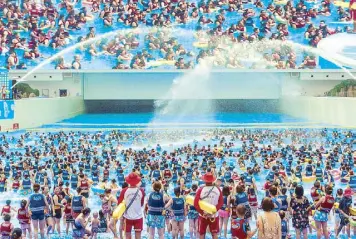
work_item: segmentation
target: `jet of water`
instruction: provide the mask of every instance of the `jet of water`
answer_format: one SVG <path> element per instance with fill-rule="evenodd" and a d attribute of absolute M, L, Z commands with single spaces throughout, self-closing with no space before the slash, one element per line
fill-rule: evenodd
<path fill-rule="evenodd" d="M 163 97 L 163 99 L 155 101 L 155 116 L 151 123 L 153 125 L 159 122 L 163 117 L 170 116 L 174 117 L 174 122 L 180 122 L 188 116 L 196 115 L 202 116 L 207 115 L 214 111 L 211 99 L 211 90 L 209 80 L 212 67 L 212 58 L 206 58 L 199 63 L 193 70 L 186 73 L 174 80 L 171 89 Z M 211 122 L 210 115 L 208 122 Z M 201 119 L 205 121 L 206 119 Z"/>

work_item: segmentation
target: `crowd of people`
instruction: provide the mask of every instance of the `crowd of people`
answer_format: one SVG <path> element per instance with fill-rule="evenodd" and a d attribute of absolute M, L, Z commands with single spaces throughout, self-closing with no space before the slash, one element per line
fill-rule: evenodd
<path fill-rule="evenodd" d="M 0 231 L 2 238 L 10 238 L 11 234 L 25 238 L 45 238 L 56 235 L 67 235 L 71 238 L 98 238 L 102 234 L 107 238 L 131 238 L 133 232 L 136 239 L 147 236 L 152 239 L 157 236 L 161 239 L 165 237 L 182 238 L 188 234 L 190 238 L 204 238 L 207 233 L 213 237 L 242 239 L 254 237 L 257 233 L 259 239 L 307 238 L 315 233 L 319 239 L 344 234 L 350 237 L 350 228 L 354 228 L 353 218 L 354 214 L 352 198 L 356 190 L 356 176 L 354 169 L 356 132 L 327 129 L 314 130 L 310 129 L 221 129 L 216 130 L 137 131 L 59 132 L 55 133 L 31 132 L 16 135 L 2 134 L 0 138 L 0 192 L 2 196 Z M 122 216 L 118 216 L 115 209 L 123 203 L 127 206 Z M 200 201 L 214 206 L 217 213 L 207 211 Z M 179 143 L 190 139 L 191 143 Z"/>
<path fill-rule="evenodd" d="M 49 61 L 57 69 L 82 69 L 82 63 L 86 67 L 93 67 L 92 62 L 100 61 L 100 69 L 107 67 L 115 69 L 143 69 L 161 67 L 171 67 L 179 69 L 193 68 L 205 55 L 216 57 L 215 65 L 219 67 L 236 68 L 317 68 L 315 57 L 312 53 L 297 49 L 297 45 L 292 47 L 292 52 L 279 51 L 280 44 L 289 40 L 315 47 L 321 39 L 336 33 L 350 30 L 349 26 L 331 28 L 327 26 L 325 19 L 333 21 L 351 21 L 351 15 L 347 8 L 333 6 L 330 0 L 296 1 L 277 0 L 266 3 L 260 0 L 249 1 L 241 0 L 203 1 L 190 2 L 183 0 L 147 0 L 143 1 L 129 0 L 85 0 L 81 1 L 71 0 L 32 0 L 14 1 L 0 0 L 0 7 L 0 47 L 1 57 L 7 69 L 26 69 L 36 65 L 64 49 L 75 44 L 79 44 L 72 51 L 75 55 L 67 53 Z M 244 53 L 247 45 L 259 41 L 275 41 L 276 48 L 266 49 L 258 54 L 258 62 L 244 62 L 245 58 L 231 54 L 224 58 L 219 57 L 229 50 L 229 46 L 237 46 L 240 53 Z M 67 56 L 72 58 L 70 63 L 64 62 Z M 302 40 L 298 40 L 303 33 Z M 103 65 L 102 59 L 106 60 Z"/>

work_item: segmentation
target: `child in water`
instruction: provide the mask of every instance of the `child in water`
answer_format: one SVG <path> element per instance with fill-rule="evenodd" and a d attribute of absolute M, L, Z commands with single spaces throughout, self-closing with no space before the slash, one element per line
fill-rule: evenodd
<path fill-rule="evenodd" d="M 9 214 L 5 214 L 3 218 L 4 218 L 4 222 L 2 224 L 1 222 L 0 228 L 0 232 L 2 236 L 1 238 L 10 238 L 10 235 L 14 228 L 13 224 L 9 221 L 11 221 L 11 216 Z"/>
<path fill-rule="evenodd" d="M 281 227 L 282 233 L 281 231 L 282 239 L 284 239 L 288 238 L 288 223 L 286 219 L 285 218 L 286 215 L 284 211 L 280 211 L 279 213 L 281 220 Z"/>
<path fill-rule="evenodd" d="M 16 210 L 15 209 L 11 207 L 11 200 L 6 200 L 6 205 L 2 208 L 1 212 L 1 216 L 3 216 L 7 214 L 10 214 L 11 216 L 11 212 L 12 210 L 15 214 L 16 212 Z"/>
<path fill-rule="evenodd" d="M 30 239 L 31 237 L 31 232 L 32 234 L 31 225 L 31 221 L 29 213 L 27 208 L 26 207 L 27 201 L 22 199 L 20 208 L 18 209 L 17 218 L 21 227 L 22 233 L 25 239 L 26 237 L 27 239 L 27 235 L 30 235 Z"/>
<path fill-rule="evenodd" d="M 250 226 L 248 222 L 248 220 L 244 219 L 245 215 L 246 209 L 244 205 L 241 204 L 237 206 L 236 209 L 237 218 L 231 220 L 231 231 L 232 239 L 245 239 L 253 237 L 254 235 L 257 231 L 257 229 L 255 229 L 252 233 Z"/>
<path fill-rule="evenodd" d="M 99 231 L 100 222 L 98 218 L 98 212 L 94 212 L 93 215 L 93 219 L 91 224 L 91 228 L 92 236 L 91 238 L 95 238 L 96 239 L 97 237 L 97 235 Z"/>

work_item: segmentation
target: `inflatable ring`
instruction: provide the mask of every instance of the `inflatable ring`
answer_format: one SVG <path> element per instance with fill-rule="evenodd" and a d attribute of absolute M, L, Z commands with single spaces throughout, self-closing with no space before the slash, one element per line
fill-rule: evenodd
<path fill-rule="evenodd" d="M 288 22 L 288 20 L 281 17 L 282 16 L 276 15 L 275 18 L 278 23 L 282 23 L 287 24 Z"/>
<path fill-rule="evenodd" d="M 161 59 L 154 61 L 152 61 L 148 62 L 148 65 L 151 66 L 155 67 L 156 66 L 168 65 L 172 65 L 172 66 L 174 65 L 176 61 L 172 60 L 168 60 Z"/>
<path fill-rule="evenodd" d="M 217 211 L 215 206 L 203 200 L 199 200 L 199 205 L 201 209 L 209 214 L 215 214 Z M 189 195 L 187 196 L 186 197 L 186 203 L 189 205 L 194 206 L 194 197 L 190 195 Z"/>
<path fill-rule="evenodd" d="M 349 2 L 338 1 L 334 1 L 334 5 L 340 7 L 345 8 L 349 8 Z M 356 5 L 354 2 L 351 7 L 352 10 L 355 10 L 356 9 Z"/>
<path fill-rule="evenodd" d="M 116 208 L 113 213 L 113 217 L 114 219 L 118 219 L 122 217 L 122 216 L 126 210 L 126 205 L 125 201 L 122 201 Z"/>
<path fill-rule="evenodd" d="M 339 170 L 338 169 L 334 169 L 330 171 L 330 174 L 333 176 L 334 180 L 340 180 L 341 176 L 341 174 Z"/>
<path fill-rule="evenodd" d="M 19 29 L 17 30 L 13 30 L 14 33 L 21 33 L 26 31 L 23 29 Z"/>
<path fill-rule="evenodd" d="M 274 2 L 273 0 L 274 4 L 279 5 L 283 5 L 287 4 L 288 0 L 274 0 Z"/>
<path fill-rule="evenodd" d="M 85 17 L 86 21 L 93 21 L 95 19 L 94 16 L 90 15 L 86 16 Z"/>
<path fill-rule="evenodd" d="M 300 183 L 301 179 L 300 181 L 300 178 L 296 177 L 289 177 L 289 179 L 292 183 L 297 182 L 295 183 Z"/>
<path fill-rule="evenodd" d="M 356 216 L 356 208 L 351 208 L 350 206 L 349 210 L 350 208 L 350 213 L 352 216 Z"/>
<path fill-rule="evenodd" d="M 193 45 L 194 47 L 199 48 L 208 48 L 209 45 L 208 42 L 194 42 Z"/>
<path fill-rule="evenodd" d="M 311 183 L 315 182 L 316 178 L 315 176 L 309 176 L 311 177 L 303 176 L 302 179 L 303 182 L 307 183 Z"/>
<path fill-rule="evenodd" d="M 105 192 L 105 188 L 103 188 L 98 186 L 96 187 L 91 187 L 91 190 L 94 192 L 92 193 L 100 194 L 104 194 Z"/>
<path fill-rule="evenodd" d="M 349 222 L 351 226 L 355 227 L 356 225 L 356 220 L 350 219 L 349 218 Z"/>

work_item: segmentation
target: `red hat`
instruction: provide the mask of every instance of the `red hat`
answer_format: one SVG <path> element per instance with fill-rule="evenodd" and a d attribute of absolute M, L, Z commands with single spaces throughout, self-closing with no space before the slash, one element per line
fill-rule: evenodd
<path fill-rule="evenodd" d="M 213 173 L 209 172 L 207 173 L 203 176 L 202 175 L 202 180 L 206 183 L 211 183 L 215 182 L 216 178 Z"/>
<path fill-rule="evenodd" d="M 346 197 L 352 197 L 353 193 L 351 189 L 352 188 L 347 188 L 346 190 L 345 188 L 344 195 Z"/>
<path fill-rule="evenodd" d="M 133 172 L 129 174 L 125 179 L 128 184 L 132 186 L 135 186 L 141 182 L 141 177 L 137 174 Z"/>

